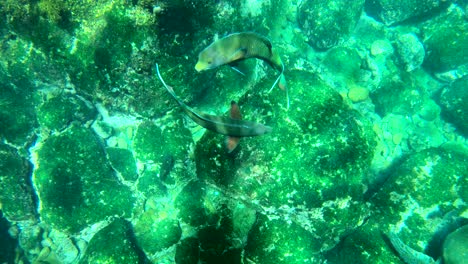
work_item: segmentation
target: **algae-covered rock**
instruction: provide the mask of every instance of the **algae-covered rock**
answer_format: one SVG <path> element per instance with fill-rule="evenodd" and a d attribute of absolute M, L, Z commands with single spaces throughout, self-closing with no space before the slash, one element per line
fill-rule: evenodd
<path fill-rule="evenodd" d="M 5 140 L 8 142 L 22 146 L 30 143 L 34 135 L 33 129 L 37 126 L 37 122 L 35 110 L 33 86 L 27 78 L 26 70 L 20 66 L 13 65 L 8 70 L 4 68 L 3 63 L 0 63 L 0 139 Z M 7 55 L 0 53 L 1 57 Z"/>
<path fill-rule="evenodd" d="M 343 238 L 340 245 L 329 251 L 324 253 L 324 256 L 328 263 L 332 263 L 336 264 L 343 263 L 400 263 L 398 257 L 394 255 L 390 249 L 386 244 L 383 238 L 381 230 L 379 228 L 379 223 L 371 220 L 364 226 L 359 228 Z"/>
<path fill-rule="evenodd" d="M 167 212 L 163 210 L 158 211 L 156 210 L 148 210 L 141 215 L 137 220 L 134 228 L 135 232 L 135 237 L 139 245 L 143 251 L 149 254 L 153 254 L 173 245 L 178 242 L 182 233 L 178 220 L 167 216 Z"/>
<path fill-rule="evenodd" d="M 337 47 L 330 50 L 326 55 L 322 64 L 327 67 L 328 70 L 335 75 L 342 76 L 349 80 L 357 79 L 362 62 L 361 58 L 355 49 L 344 47 Z"/>
<path fill-rule="evenodd" d="M 362 173 L 368 169 L 372 158 L 375 144 L 374 135 L 368 122 L 354 111 L 347 108 L 339 94 L 312 75 L 302 71 L 290 71 L 288 75 L 288 84 L 293 93 L 291 98 L 295 98 L 287 112 L 277 106 L 284 103 L 284 93 L 278 89 L 268 94 L 250 93 L 240 100 L 239 104 L 247 120 L 252 120 L 272 126 L 272 133 L 258 137 L 242 139 L 238 148 L 229 155 L 223 145 L 224 137 L 207 132 L 198 142 L 195 151 L 198 178 L 214 183 L 231 197 L 246 200 L 256 209 L 259 204 L 265 211 L 261 210 L 263 214 L 278 216 L 282 219 L 289 219 L 307 230 L 313 229 L 318 242 L 311 250 L 315 252 L 332 248 L 346 229 L 358 226 L 367 213 L 367 207 L 362 201 Z M 269 84 L 262 82 L 258 91 Z"/>
<path fill-rule="evenodd" d="M 137 159 L 144 161 L 159 162 L 163 162 L 165 156 L 170 155 L 177 160 L 185 159 L 192 141 L 191 134 L 189 130 L 183 126 L 182 119 L 165 126 L 165 131 L 161 131 L 161 127 L 150 121 L 146 121 L 140 124 L 137 129 L 134 141 L 134 147 Z"/>
<path fill-rule="evenodd" d="M 106 151 L 108 155 L 110 162 L 111 166 L 119 172 L 125 180 L 130 181 L 135 181 L 138 177 L 137 171 L 136 162 L 131 151 L 126 149 L 116 148 L 107 148 Z"/>
<path fill-rule="evenodd" d="M 184 239 L 177 245 L 177 246 L 175 258 L 175 262 L 178 264 L 197 264 L 198 262 L 200 252 L 198 239 L 193 237 L 189 237 Z"/>
<path fill-rule="evenodd" d="M 94 108 L 90 106 L 84 101 L 76 97 L 60 95 L 49 99 L 39 106 L 38 111 L 38 120 L 42 127 L 53 130 L 60 130 L 64 128 L 69 125 L 72 121 L 76 121 L 83 123 L 92 119 L 97 114 Z"/>
<path fill-rule="evenodd" d="M 463 12 L 457 8 L 453 8 L 450 12 L 427 23 L 423 29 L 424 34 L 429 37 L 424 40 L 424 45 L 426 52 L 426 57 L 424 63 L 425 67 L 435 72 L 443 72 L 455 69 L 460 66 L 468 64 L 468 54 L 466 51 L 468 44 L 468 34 L 463 33 L 468 31 L 468 23 L 463 16 Z"/>
<path fill-rule="evenodd" d="M 298 224 L 289 222 L 288 219 L 269 219 L 265 216 L 261 216 L 249 234 L 248 242 L 245 251 L 245 258 L 258 263 L 320 263 L 324 260 L 318 253 L 317 249 L 321 247 L 321 241 L 315 237 L 313 233 L 304 229 Z"/>
<path fill-rule="evenodd" d="M 394 168 L 382 188 L 370 201 L 374 206 L 374 216 L 383 233 L 399 231 L 399 237 L 415 250 L 422 252 L 436 230 L 436 226 L 443 222 L 443 218 L 448 214 L 459 215 L 466 210 L 466 201 L 468 197 L 468 157 L 464 154 L 439 148 L 432 148 L 410 155 Z"/>
<path fill-rule="evenodd" d="M 341 0 L 335 1 L 330 0 L 326 1 L 308 0 L 302 1 L 298 8 L 298 23 L 307 37 L 309 44 L 318 49 L 326 49 L 334 46 L 342 42 L 347 38 L 349 34 L 354 28 L 361 14 L 364 3 L 364 0 L 352 1 L 345 1 Z"/>
<path fill-rule="evenodd" d="M 31 182 L 31 166 L 29 162 L 18 154 L 17 150 L 4 144 L 0 144 L 0 185 L 2 186 L 0 189 L 0 208 L 4 216 L 11 221 L 32 220 L 36 218 L 36 203 L 34 198 L 35 196 Z"/>
<path fill-rule="evenodd" d="M 445 87 L 442 91 L 439 99 L 442 110 L 442 116 L 449 122 L 455 125 L 460 131 L 463 135 L 468 136 L 468 103 L 467 105 L 468 97 L 468 77 L 465 77 L 456 81 L 449 86 Z"/>
<path fill-rule="evenodd" d="M 375 111 L 381 116 L 385 116 L 391 113 L 401 115 L 412 115 L 418 113 L 423 107 L 428 97 L 425 90 L 418 86 L 416 81 L 407 75 L 402 75 L 401 79 L 387 77 L 383 79 L 378 90 L 372 92 L 370 96 L 375 105 Z"/>
<path fill-rule="evenodd" d="M 366 10 L 368 13 L 384 22 L 387 25 L 389 25 L 404 21 L 410 18 L 418 17 L 432 11 L 437 8 L 441 6 L 445 1 L 441 0 L 374 0 L 366 2 Z"/>
<path fill-rule="evenodd" d="M 409 72 L 414 70 L 420 67 L 424 61 L 425 53 L 424 47 L 417 37 L 413 34 L 408 33 L 398 36 L 396 43 L 396 52 L 399 62 L 402 66 L 405 71 Z"/>
<path fill-rule="evenodd" d="M 85 254 L 79 263 L 144 263 L 146 259 L 137 246 L 134 240 L 130 223 L 121 219 L 117 219 L 95 234 L 89 243 Z"/>
<path fill-rule="evenodd" d="M 3 245 L 0 249 L 0 262 L 3 263 L 14 263 L 15 259 L 15 246 L 18 242 L 16 238 L 11 237 L 8 231 L 11 225 L 3 216 L 3 214 L 1 210 L 0 213 L 0 244 Z"/>
<path fill-rule="evenodd" d="M 448 235 L 444 242 L 443 247 L 443 258 L 445 264 L 464 264 L 468 263 L 468 225 L 465 225 Z"/>
<path fill-rule="evenodd" d="M 174 203 L 176 208 L 179 209 L 179 218 L 183 221 L 192 225 L 193 226 L 198 226 L 206 223 L 208 219 L 207 213 L 204 207 L 204 197 L 205 193 L 204 189 L 205 185 L 197 181 L 194 181 L 187 184 L 177 197 Z"/>
<path fill-rule="evenodd" d="M 74 126 L 60 134 L 49 137 L 37 150 L 37 168 L 34 173 L 34 182 L 41 201 L 40 215 L 44 221 L 61 230 L 76 232 L 91 224 L 102 220 L 111 215 L 129 215 L 132 208 L 133 198 L 129 188 L 121 184 L 112 170 L 107 159 L 103 148 L 95 135 L 88 129 Z"/>

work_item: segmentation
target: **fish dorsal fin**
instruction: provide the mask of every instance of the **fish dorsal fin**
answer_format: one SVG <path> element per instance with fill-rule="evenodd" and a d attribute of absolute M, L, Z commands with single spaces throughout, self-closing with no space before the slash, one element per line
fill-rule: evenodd
<path fill-rule="evenodd" d="M 230 116 L 231 119 L 235 119 L 239 120 L 242 119 L 239 106 L 237 104 L 235 101 L 231 101 Z"/>

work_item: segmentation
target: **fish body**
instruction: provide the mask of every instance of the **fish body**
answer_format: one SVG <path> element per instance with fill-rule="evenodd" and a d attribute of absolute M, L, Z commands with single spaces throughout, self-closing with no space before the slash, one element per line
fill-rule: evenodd
<path fill-rule="evenodd" d="M 398 254 L 401 259 L 407 264 L 432 264 L 437 263 L 431 257 L 415 250 L 403 243 L 399 237 L 395 234 L 395 233 L 391 232 L 387 234 L 387 235 L 393 247 Z"/>
<path fill-rule="evenodd" d="M 177 97 L 172 88 L 165 83 L 159 71 L 158 65 L 156 63 L 156 68 L 158 76 L 161 81 L 166 89 L 182 108 L 183 110 L 194 122 L 207 129 L 214 132 L 232 137 L 245 137 L 258 136 L 266 134 L 271 132 L 271 127 L 258 123 L 250 121 L 226 117 L 212 115 L 195 111 L 190 107 L 183 102 Z"/>
<path fill-rule="evenodd" d="M 199 53 L 198 61 L 195 67 L 197 71 L 212 69 L 224 65 L 233 63 L 250 58 L 256 58 L 264 60 L 274 68 L 282 72 L 283 70 L 283 64 L 278 54 L 273 51 L 271 42 L 267 38 L 252 32 L 243 32 L 241 33 L 237 33 L 231 34 L 214 42 Z"/>
<path fill-rule="evenodd" d="M 234 33 L 215 41 L 199 53 L 197 64 L 195 65 L 195 69 L 198 71 L 213 69 L 223 65 L 229 65 L 235 69 L 236 62 L 251 58 L 257 58 L 266 62 L 272 67 L 280 72 L 270 91 L 277 83 L 280 88 L 286 91 L 287 101 L 287 105 L 289 109 L 289 97 L 286 80 L 283 73 L 284 71 L 284 65 L 280 57 L 273 49 L 270 40 L 262 36 L 252 32 L 242 32 L 240 33 Z"/>

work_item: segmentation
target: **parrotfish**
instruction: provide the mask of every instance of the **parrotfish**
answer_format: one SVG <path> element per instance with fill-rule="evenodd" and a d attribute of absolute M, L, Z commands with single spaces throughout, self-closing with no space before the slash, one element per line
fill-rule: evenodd
<path fill-rule="evenodd" d="M 195 111 L 178 98 L 172 87 L 166 84 L 161 75 L 159 69 L 158 64 L 156 64 L 156 70 L 159 78 L 163 85 L 184 111 L 194 122 L 207 129 L 216 133 L 228 136 L 227 145 L 228 151 L 230 152 L 235 149 L 241 137 L 248 137 L 264 135 L 272 131 L 271 127 L 258 123 L 241 119 L 239 108 L 237 104 L 233 101 L 231 103 L 230 117 L 217 116 Z"/>
<path fill-rule="evenodd" d="M 265 61 L 276 70 L 280 71 L 280 73 L 270 90 L 270 92 L 277 83 L 281 89 L 285 90 L 287 99 L 287 106 L 289 109 L 289 98 L 286 80 L 283 73 L 284 71 L 284 65 L 280 57 L 273 49 L 270 40 L 253 32 L 243 32 L 241 33 L 234 33 L 215 41 L 199 53 L 198 63 L 194 66 L 197 71 L 201 71 L 215 68 L 224 65 L 229 65 L 238 71 L 235 66 L 240 61 L 251 58 L 257 58 Z"/>

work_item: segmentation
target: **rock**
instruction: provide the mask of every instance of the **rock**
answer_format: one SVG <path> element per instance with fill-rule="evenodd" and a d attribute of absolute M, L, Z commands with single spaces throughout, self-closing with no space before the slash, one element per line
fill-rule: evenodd
<path fill-rule="evenodd" d="M 317 249 L 326 247 L 329 245 L 322 245 L 316 237 L 312 233 L 305 230 L 299 225 L 293 222 L 289 222 L 288 219 L 269 219 L 265 216 L 260 216 L 254 227 L 249 234 L 249 242 L 245 250 L 246 258 L 253 260 L 258 263 L 304 263 L 308 262 L 315 263 L 322 263 L 323 259 L 318 253 Z"/>
<path fill-rule="evenodd" d="M 445 264 L 464 264 L 468 263 L 468 225 L 465 225 L 448 235 L 444 242 L 443 247 L 443 258 Z"/>
<path fill-rule="evenodd" d="M 468 76 L 463 78 L 456 81 L 442 90 L 439 100 L 439 103 L 442 109 L 442 117 L 449 122 L 455 125 L 462 135 L 468 136 Z"/>
<path fill-rule="evenodd" d="M 79 98 L 72 96 L 60 95 L 49 99 L 41 104 L 38 109 L 38 120 L 43 129 L 56 130 L 62 130 L 74 121 L 81 123 L 91 120 L 96 116 L 97 112 L 95 109 Z"/>
<path fill-rule="evenodd" d="M 324 59 L 323 64 L 334 76 L 341 76 L 347 80 L 357 80 L 359 75 L 360 67 L 361 69 L 362 60 L 360 56 L 356 50 L 351 48 L 343 47 L 336 47 L 328 51 Z"/>
<path fill-rule="evenodd" d="M 427 100 L 422 107 L 418 114 L 421 118 L 427 121 L 432 121 L 436 119 L 440 116 L 441 110 L 440 106 L 436 104 L 433 100 Z"/>
<path fill-rule="evenodd" d="M 119 172 L 126 181 L 135 181 L 138 177 L 136 163 L 135 159 L 131 151 L 126 149 L 118 148 L 105 148 L 111 165 L 115 170 Z"/>
<path fill-rule="evenodd" d="M 405 71 L 410 72 L 420 67 L 424 61 L 425 53 L 424 47 L 423 45 L 414 34 L 406 34 L 398 36 L 396 43 L 396 51 L 397 57 L 400 63 Z"/>
<path fill-rule="evenodd" d="M 367 2 L 366 3 L 366 12 L 372 16 L 383 21 L 386 25 L 390 25 L 398 23 L 406 20 L 412 18 L 421 16 L 441 6 L 445 1 L 443 0 L 376 0 L 372 0 Z"/>
<path fill-rule="evenodd" d="M 31 173 L 32 170 L 30 162 L 19 155 L 17 150 L 7 145 L 0 143 L 0 184 L 3 188 L 0 188 L 0 209 L 2 210 L 4 217 L 11 221 L 34 220 L 36 219 L 36 196 L 30 181 Z"/>
<path fill-rule="evenodd" d="M 143 251 L 150 255 L 163 250 L 177 243 L 181 237 L 182 231 L 177 219 L 166 214 L 171 213 L 166 211 L 163 207 L 162 210 L 148 210 L 138 217 L 134 228 L 136 241 Z"/>
<path fill-rule="evenodd" d="M 361 15 L 364 3 L 364 0 L 350 1 L 339 0 L 335 1 L 329 0 L 325 1 L 309 0 L 304 0 L 298 7 L 298 21 L 299 25 L 308 39 L 308 43 L 315 48 L 320 49 L 328 49 L 344 41 L 354 28 Z"/>
<path fill-rule="evenodd" d="M 89 244 L 84 256 L 79 263 L 145 263 L 147 260 L 140 252 L 132 236 L 131 225 L 126 221 L 121 219 L 117 219 L 94 235 Z"/>
<path fill-rule="evenodd" d="M 453 70 L 463 66 L 467 68 L 468 62 L 468 54 L 465 49 L 468 45 L 468 34 L 463 34 L 468 31 L 468 21 L 462 16 L 462 12 L 457 8 L 453 8 L 450 12 L 427 23 L 423 28 L 423 34 L 429 37 L 424 40 L 424 45 L 426 52 L 426 57 L 423 65 L 430 70 L 437 73 Z"/>
<path fill-rule="evenodd" d="M 348 98 L 354 103 L 362 102 L 363 101 L 367 100 L 369 97 L 369 92 L 366 88 L 358 86 L 352 86 L 349 90 L 348 94 Z"/>
<path fill-rule="evenodd" d="M 297 95 L 296 106 L 287 112 L 278 110 L 275 106 L 284 99 L 279 90 L 268 94 L 248 93 L 240 102 L 246 115 L 244 119 L 266 123 L 274 128 L 271 135 L 242 139 L 237 151 L 231 154 L 226 154 L 222 136 L 208 133 L 197 142 L 195 152 L 198 178 L 215 185 L 233 199 L 242 199 L 245 203 L 259 210 L 259 214 L 280 220 L 278 226 L 291 225 L 304 239 L 312 234 L 308 231 L 313 230 L 314 241 L 307 241 L 312 246 L 305 252 L 293 251 L 290 260 L 301 261 L 304 256 L 333 248 L 345 230 L 357 226 L 367 214 L 366 204 L 362 202 L 362 173 L 369 168 L 375 145 L 374 134 L 369 123 L 358 114 L 346 106 L 338 93 L 311 74 L 295 70 L 288 73 L 288 84 L 291 90 L 295 90 Z M 247 244 L 265 243 L 267 245 L 273 243 L 275 236 L 282 237 L 288 234 L 274 234 L 273 230 L 265 242 L 248 240 Z M 263 86 L 268 86 L 268 82 L 261 82 L 256 89 L 263 90 Z M 287 251 L 279 250 L 276 257 Z M 188 216 L 203 215 L 195 212 Z M 277 259 L 269 263 L 282 260 Z"/>
<path fill-rule="evenodd" d="M 64 232 L 75 233 L 92 224 L 114 215 L 125 215 L 129 216 L 133 206 L 133 197 L 128 187 L 121 184 L 113 173 L 100 142 L 90 129 L 73 126 L 61 134 L 51 136 L 35 151 L 38 157 L 33 179 L 41 201 L 41 208 L 40 213 L 43 221 Z"/>
<path fill-rule="evenodd" d="M 381 56 L 387 57 L 388 56 L 394 52 L 394 50 L 390 42 L 382 39 L 383 40 L 377 40 L 372 43 L 370 52 L 374 57 Z"/>
<path fill-rule="evenodd" d="M 378 224 L 380 231 L 384 233 L 399 231 L 398 235 L 411 248 L 422 253 L 436 231 L 437 226 L 445 221 L 444 217 L 450 213 L 455 217 L 460 216 L 466 209 L 466 201 L 468 197 L 468 186 L 467 182 L 468 172 L 468 155 L 440 148 L 430 148 L 409 155 L 399 163 L 395 164 L 389 172 L 388 177 L 382 187 L 370 201 L 373 207 L 372 221 Z"/>

